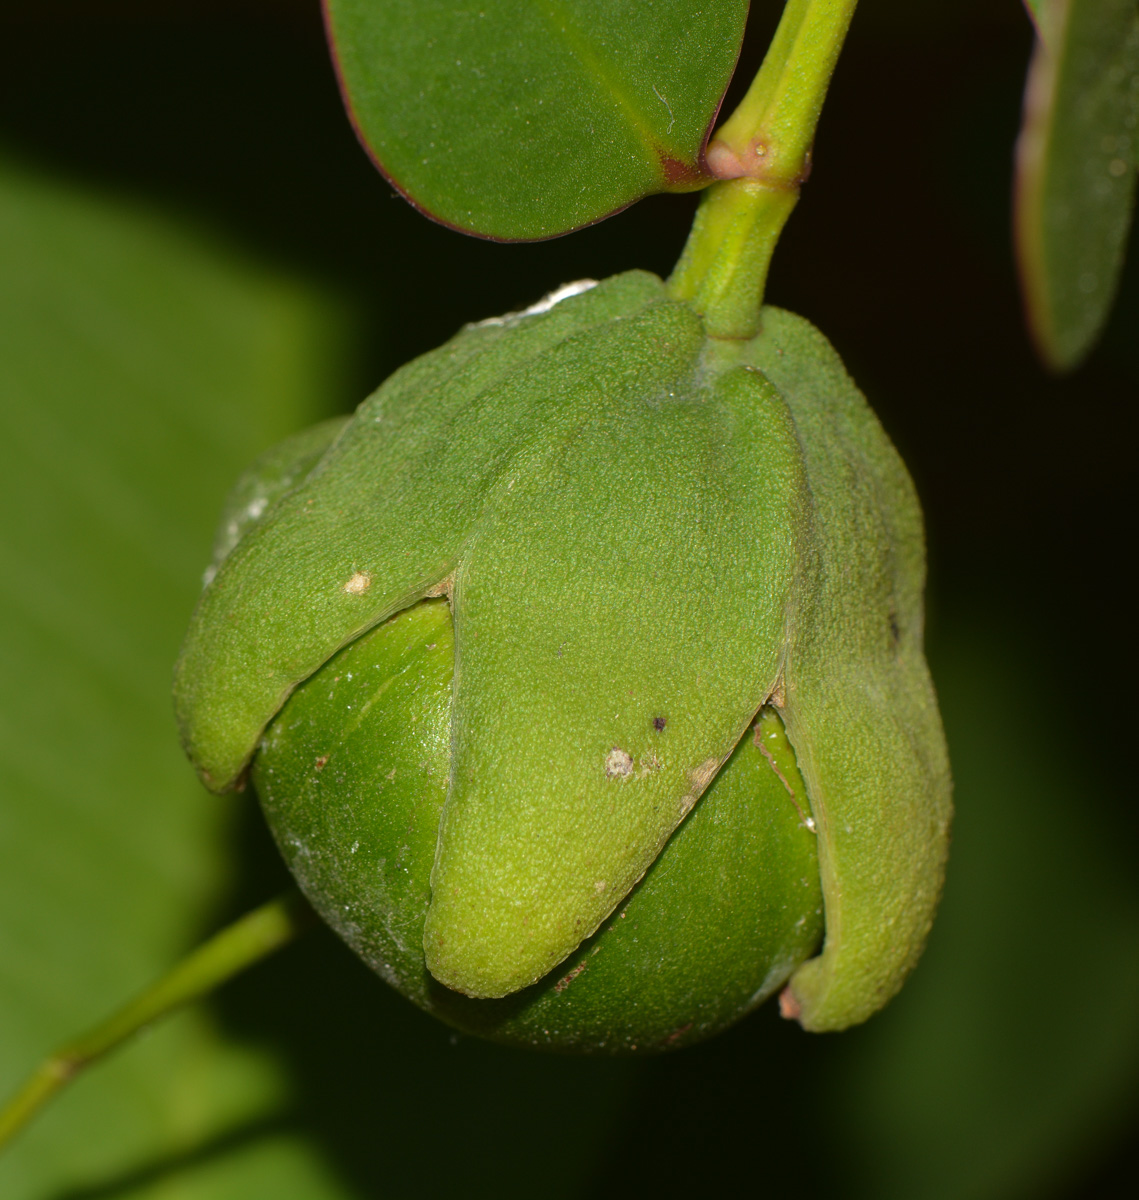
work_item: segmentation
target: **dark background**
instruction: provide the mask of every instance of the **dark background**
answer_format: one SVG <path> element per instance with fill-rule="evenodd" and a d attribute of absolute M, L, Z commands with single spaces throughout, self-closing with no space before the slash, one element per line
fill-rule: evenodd
<path fill-rule="evenodd" d="M 909 1180 L 979 1164 L 928 1195 L 1076 1197 L 1115 1196 L 1139 1178 L 1135 1039 L 1103 1054 L 1117 1074 L 1099 1090 L 1074 1068 L 1087 1059 L 1078 1030 L 1098 1019 L 1087 973 L 1113 953 L 1094 942 L 1098 904 L 1134 914 L 1136 819 L 1126 746 L 1132 731 L 1129 638 L 1134 599 L 1126 574 L 1139 358 L 1139 274 L 1133 253 L 1110 327 L 1086 365 L 1068 379 L 1051 378 L 1035 361 L 1021 322 L 1009 227 L 1012 152 L 1032 31 L 1016 0 L 863 0 L 821 124 L 812 177 L 775 258 L 767 299 L 805 314 L 833 340 L 907 460 L 926 508 L 930 549 L 930 647 L 955 757 L 960 818 L 942 922 L 915 980 L 887 1015 L 842 1038 L 809 1038 L 765 1011 L 709 1045 L 647 1063 L 552 1062 L 455 1039 L 382 989 L 329 935 L 319 934 L 232 986 L 216 1003 L 229 1028 L 277 1050 L 301 1082 L 296 1113 L 363 1197 L 463 1190 L 496 1196 L 494 1152 L 532 1159 L 534 1189 L 573 1162 L 581 1196 L 785 1189 L 809 1196 L 918 1196 Z M 463 322 L 526 305 L 561 281 L 642 266 L 667 275 L 682 245 L 696 198 L 659 196 L 580 234 L 543 244 L 502 246 L 457 236 L 414 213 L 369 166 L 341 111 L 314 0 L 183 0 L 166 4 L 45 3 L 0 14 L 0 142 L 29 162 L 153 200 L 352 298 L 361 323 L 349 408 L 395 366 L 450 336 Z M 252 811 L 239 844 L 244 882 L 225 910 L 234 913 L 269 894 L 282 870 Z M 739 79 L 751 77 L 779 6 L 757 2 Z M 397 1129 L 405 1162 L 376 1159 L 376 1125 Z M 1052 1088 L 1057 1101 L 1037 1118 L 1024 1105 Z M 998 1148 L 1012 1136 L 1024 1144 L 1011 1167 Z M 1106 871 L 1118 874 L 1118 891 L 1093 889 Z M 975 1032 L 953 1024 L 965 1012 L 981 1012 Z M 587 1146 L 573 1113 L 592 1110 Z M 1110 830 L 1107 849 L 1087 829 Z"/>

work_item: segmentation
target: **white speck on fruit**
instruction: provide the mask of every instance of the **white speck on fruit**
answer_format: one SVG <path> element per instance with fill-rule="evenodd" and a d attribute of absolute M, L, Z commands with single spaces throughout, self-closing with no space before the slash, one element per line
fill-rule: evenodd
<path fill-rule="evenodd" d="M 367 592 L 371 585 L 371 577 L 369 573 L 356 571 L 343 586 L 343 590 L 347 593 L 353 595 L 362 595 Z"/>
<path fill-rule="evenodd" d="M 627 751 L 615 746 L 608 755 L 605 761 L 605 773 L 608 778 L 621 778 L 628 777 L 633 769 L 633 760 Z"/>

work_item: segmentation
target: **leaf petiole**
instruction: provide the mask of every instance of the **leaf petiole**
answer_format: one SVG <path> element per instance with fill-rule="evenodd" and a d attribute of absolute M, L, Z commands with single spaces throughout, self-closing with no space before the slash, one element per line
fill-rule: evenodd
<path fill-rule="evenodd" d="M 674 297 L 690 301 L 704 315 L 709 335 L 722 338 L 749 338 L 758 331 L 758 317 L 771 255 L 810 169 L 811 149 L 821 109 L 857 0 L 787 0 L 781 21 L 759 72 L 738 108 L 713 137 L 706 154 L 708 166 L 718 180 L 704 195 L 687 244 L 668 285 Z"/>
<path fill-rule="evenodd" d="M 292 890 L 245 915 L 199 946 L 165 975 L 97 1026 L 61 1047 L 42 1061 L 0 1112 L 0 1148 L 4 1147 L 57 1092 L 86 1068 L 156 1020 L 201 997 L 285 945 L 316 922 L 316 916 L 298 891 Z"/>

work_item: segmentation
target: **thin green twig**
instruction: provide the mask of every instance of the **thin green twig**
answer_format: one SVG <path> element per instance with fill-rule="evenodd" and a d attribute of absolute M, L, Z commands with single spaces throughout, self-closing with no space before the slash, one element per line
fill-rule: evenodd
<path fill-rule="evenodd" d="M 201 997 L 293 940 L 296 936 L 316 922 L 314 914 L 298 891 L 292 890 L 245 915 L 193 951 L 174 968 L 100 1024 L 59 1048 L 43 1060 L 0 1112 L 0 1149 L 13 1139 L 57 1092 L 86 1068 L 156 1020 Z"/>

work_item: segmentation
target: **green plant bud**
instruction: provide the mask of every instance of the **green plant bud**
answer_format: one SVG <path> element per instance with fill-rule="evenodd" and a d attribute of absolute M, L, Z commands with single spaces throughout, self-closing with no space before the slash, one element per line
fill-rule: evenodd
<path fill-rule="evenodd" d="M 919 954 L 940 890 L 950 810 L 946 753 L 921 647 L 923 556 L 920 510 L 901 462 L 825 339 L 803 320 L 767 307 L 758 338 L 733 342 L 707 338 L 700 316 L 650 275 L 634 271 L 520 314 L 474 326 L 396 373 L 344 425 L 283 448 L 241 490 L 225 523 L 235 531 L 193 618 L 176 674 L 176 706 L 186 746 L 205 782 L 219 791 L 239 783 L 264 737 L 255 777 L 290 864 L 316 904 L 358 950 L 408 994 L 460 1024 L 555 1045 L 661 1045 L 722 1026 L 793 972 L 783 1007 L 810 1029 L 837 1029 L 866 1017 L 894 994 Z M 823 895 L 826 940 L 815 958 L 814 884 L 802 887 L 804 852 Z M 793 750 L 763 756 L 764 729 L 783 735 L 763 708 L 777 710 Z M 676 950 L 676 977 L 657 994 L 643 984 Z M 714 912 L 724 890 L 743 897 L 750 878 L 755 893 L 728 916 Z M 412 687 L 392 661 L 420 663 L 423 688 Z M 638 911 L 647 942 L 624 932 Z M 441 631 L 418 643 L 416 630 L 433 622 Z"/>

